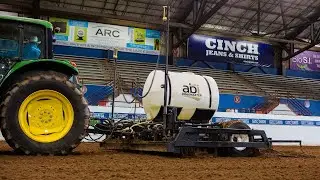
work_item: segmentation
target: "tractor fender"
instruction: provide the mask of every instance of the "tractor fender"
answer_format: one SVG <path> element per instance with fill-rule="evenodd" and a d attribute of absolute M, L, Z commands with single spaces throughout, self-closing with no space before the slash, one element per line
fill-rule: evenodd
<path fill-rule="evenodd" d="M 37 70 L 41 71 L 45 71 L 47 70 L 59 72 L 65 74 L 69 76 L 76 75 L 80 74 L 79 73 L 78 69 L 71 64 L 71 62 L 63 60 L 45 59 L 43 60 L 30 60 L 17 62 L 17 63 L 13 65 L 13 66 L 4 78 L 0 84 L 0 91 L 2 91 L 4 87 L 9 84 L 15 76 L 25 72 Z"/>

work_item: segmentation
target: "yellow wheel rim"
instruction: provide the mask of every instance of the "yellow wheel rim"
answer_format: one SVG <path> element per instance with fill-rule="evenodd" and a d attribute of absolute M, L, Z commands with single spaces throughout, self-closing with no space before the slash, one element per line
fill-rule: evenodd
<path fill-rule="evenodd" d="M 19 109 L 18 116 L 20 126 L 24 133 L 30 138 L 35 141 L 43 143 L 48 143 L 56 141 L 64 137 L 68 133 L 71 128 L 73 124 L 74 118 L 74 113 L 72 105 L 68 99 L 62 94 L 56 91 L 50 90 L 40 90 L 33 93 L 26 98 L 22 103 Z"/>

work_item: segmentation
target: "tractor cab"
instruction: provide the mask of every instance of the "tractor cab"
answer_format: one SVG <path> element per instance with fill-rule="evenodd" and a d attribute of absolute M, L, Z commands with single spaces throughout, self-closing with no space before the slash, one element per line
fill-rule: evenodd
<path fill-rule="evenodd" d="M 32 20 L 32 23 L 28 18 L 24 18 L 5 16 L 0 16 L 0 81 L 8 71 L 13 64 L 18 61 L 34 60 L 43 59 L 50 59 L 53 57 L 52 48 L 52 28 L 49 23 L 39 20 Z"/>

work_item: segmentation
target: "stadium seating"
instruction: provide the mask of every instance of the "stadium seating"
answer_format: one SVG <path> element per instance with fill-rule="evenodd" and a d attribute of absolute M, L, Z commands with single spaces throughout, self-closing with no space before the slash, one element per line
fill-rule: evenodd
<path fill-rule="evenodd" d="M 263 91 L 257 89 L 253 86 L 230 72 L 210 69 L 183 67 L 178 67 L 170 66 L 168 71 L 183 72 L 190 71 L 202 75 L 207 75 L 213 77 L 216 81 L 219 87 L 220 92 L 229 93 L 243 94 L 260 95 L 264 95 Z M 143 85 L 144 82 L 150 72 L 156 68 L 156 64 L 152 63 L 145 63 L 132 61 L 128 61 L 118 60 L 117 67 L 118 72 L 120 73 L 121 77 L 128 87 L 131 87 L 132 82 L 138 79 L 138 82 Z M 160 65 L 159 69 L 163 70 L 165 66 Z"/>
<path fill-rule="evenodd" d="M 260 88 L 269 94 L 275 94 L 279 96 L 279 97 L 288 98 L 293 98 L 314 99 L 320 99 L 320 81 L 315 79 L 311 79 L 294 77 L 287 77 L 276 75 L 260 74 L 254 73 L 250 73 L 240 72 L 242 73 L 237 73 L 241 76 L 243 76 L 246 80 Z"/>
<path fill-rule="evenodd" d="M 320 100 L 320 81 L 315 79 L 300 78 L 294 77 L 286 77 L 275 75 L 263 74 L 244 72 L 233 72 L 207 68 L 183 67 L 170 66 L 168 71 L 183 72 L 190 71 L 202 75 L 207 75 L 213 77 L 216 81 L 219 87 L 220 93 L 227 93 L 247 95 L 270 96 L 274 96 L 295 99 L 293 98 L 313 99 Z M 65 59 L 75 61 L 80 72 L 80 78 L 84 84 L 106 85 L 113 80 L 113 70 L 114 62 L 103 59 L 96 59 L 84 57 L 60 56 L 55 57 L 59 59 Z M 136 82 L 142 87 L 149 73 L 156 68 L 156 63 L 149 63 L 133 61 L 119 60 L 118 59 L 117 64 L 118 80 L 121 79 L 121 87 L 127 92 L 132 91 L 132 83 Z M 159 70 L 164 70 L 164 65 L 159 65 Z"/>
<path fill-rule="evenodd" d="M 79 57 L 60 55 L 55 55 L 55 58 L 58 59 L 70 60 L 76 63 L 80 73 L 80 79 L 81 83 L 85 84 L 106 85 L 107 83 L 106 69 L 105 68 L 104 61 L 101 59 L 96 59 L 85 57 Z"/>

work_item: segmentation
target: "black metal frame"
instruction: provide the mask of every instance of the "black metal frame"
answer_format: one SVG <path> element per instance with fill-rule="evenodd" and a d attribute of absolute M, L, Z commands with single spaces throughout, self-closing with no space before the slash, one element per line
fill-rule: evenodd
<path fill-rule="evenodd" d="M 176 153 L 182 153 L 182 148 L 222 148 L 234 147 L 267 148 L 271 148 L 271 144 L 269 140 L 266 135 L 265 131 L 261 130 L 242 129 L 238 129 L 224 128 L 220 125 L 216 123 L 212 124 L 189 124 L 182 122 L 177 121 L 177 108 L 169 108 L 165 121 L 164 126 L 165 133 L 170 132 L 174 133 L 165 135 L 172 135 L 173 139 L 167 139 L 170 141 L 167 145 L 167 152 Z M 232 142 L 228 139 L 234 134 L 244 134 L 248 135 L 251 142 Z M 227 137 L 227 139 L 219 137 Z M 254 137 L 259 136 L 259 139 Z"/>
<path fill-rule="evenodd" d="M 197 127 L 187 126 L 181 128 L 181 129 L 173 141 L 170 142 L 167 147 L 169 152 L 176 153 L 181 153 L 181 148 L 191 147 L 192 148 L 210 148 L 237 147 L 260 148 L 271 148 L 271 144 L 268 139 L 265 132 L 262 130 L 240 129 L 219 128 L 215 127 L 207 128 L 209 127 Z M 220 136 L 225 135 L 229 137 L 234 134 L 247 134 L 248 136 L 253 138 L 253 142 L 234 142 L 216 139 Z M 202 138 L 201 134 L 205 135 L 209 137 L 207 140 L 201 140 Z M 262 137 L 258 139 L 254 139 L 255 136 L 259 136 Z"/>

